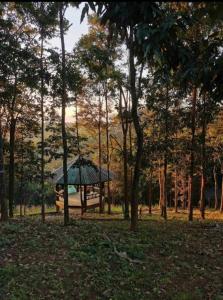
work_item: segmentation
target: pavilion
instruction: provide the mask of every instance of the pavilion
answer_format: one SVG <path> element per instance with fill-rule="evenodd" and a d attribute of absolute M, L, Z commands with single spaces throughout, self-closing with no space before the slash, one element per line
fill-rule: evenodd
<path fill-rule="evenodd" d="M 113 179 L 114 176 L 111 170 L 108 175 L 108 171 L 102 168 L 101 169 L 90 160 L 82 157 L 77 157 L 68 163 L 67 171 L 68 173 L 68 208 L 81 208 L 82 213 L 89 208 L 99 207 L 104 204 L 104 183 L 109 181 Z M 63 186 L 64 186 L 63 166 L 62 166 L 52 172 L 52 180 L 56 187 L 56 203 L 57 211 L 64 208 Z"/>

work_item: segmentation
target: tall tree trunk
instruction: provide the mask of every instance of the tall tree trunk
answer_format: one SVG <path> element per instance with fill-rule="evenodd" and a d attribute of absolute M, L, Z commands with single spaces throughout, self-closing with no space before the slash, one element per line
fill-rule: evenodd
<path fill-rule="evenodd" d="M 125 207 L 124 212 L 124 217 L 127 221 L 129 218 L 129 206 L 128 189 L 128 176 L 127 155 L 127 132 L 123 132 L 123 162 L 124 180 L 124 203 Z"/>
<path fill-rule="evenodd" d="M 162 206 L 163 213 L 163 217 L 166 221 L 167 217 L 167 160 L 165 156 L 164 160 L 163 175 L 163 208 Z"/>
<path fill-rule="evenodd" d="M 136 73 L 134 59 L 134 52 L 133 29 L 134 28 L 130 27 L 129 43 L 129 68 L 130 86 L 130 90 L 132 101 L 132 109 L 131 113 L 134 126 L 136 134 L 137 148 L 136 154 L 134 171 L 132 188 L 131 193 L 131 230 L 136 230 L 138 222 L 138 196 L 139 182 L 141 165 L 143 150 L 143 131 L 141 126 L 139 117 L 138 112 L 139 92 L 136 88 Z"/>
<path fill-rule="evenodd" d="M 221 199 L 220 208 L 220 212 L 223 213 L 223 162 L 221 165 L 221 177 L 222 175 L 221 182 Z"/>
<path fill-rule="evenodd" d="M 107 82 L 106 80 L 105 92 L 105 96 L 106 114 L 106 141 L 107 159 L 107 167 L 108 179 L 110 178 L 110 159 L 109 142 L 109 125 L 108 108 L 108 95 Z M 108 214 L 111 214 L 111 201 L 110 184 L 110 180 L 108 180 L 107 185 L 107 189 L 108 205 Z"/>
<path fill-rule="evenodd" d="M 43 68 L 43 38 L 42 29 L 41 32 L 41 57 L 40 62 L 41 66 L 41 208 L 42 222 L 45 222 L 45 198 L 44 179 L 44 170 L 45 166 L 44 159 L 44 146 L 45 141 L 44 132 L 44 87 Z"/>
<path fill-rule="evenodd" d="M 23 166 L 24 160 L 24 152 L 23 145 L 24 141 L 23 134 L 22 132 L 22 140 L 21 155 L 22 155 L 21 158 L 21 171 L 20 186 L 20 217 L 22 217 L 22 213 L 23 197 L 23 189 L 24 181 L 23 183 L 24 179 L 23 181 L 24 174 L 24 170 Z"/>
<path fill-rule="evenodd" d="M 192 221 L 193 220 L 193 216 L 194 196 L 194 162 L 195 142 L 195 124 L 196 108 L 197 94 L 197 90 L 194 86 L 192 96 L 192 101 L 191 120 L 191 143 L 190 164 L 189 181 L 189 185 L 188 204 L 188 217 L 189 221 Z"/>
<path fill-rule="evenodd" d="M 4 163 L 3 148 L 3 144 L 2 129 L 1 118 L 0 120 L 0 197 L 1 215 L 1 221 L 7 221 L 8 219 L 8 211 L 7 202 L 5 197 L 5 193 L 4 174 Z"/>
<path fill-rule="evenodd" d="M 62 129 L 63 151 L 63 161 L 64 193 L 64 225 L 68 225 L 69 221 L 69 217 L 68 198 L 68 179 L 67 164 L 68 150 L 67 143 L 66 122 L 66 106 L 67 102 L 66 83 L 66 68 L 65 53 L 64 32 L 64 14 L 65 12 L 64 3 L 62 2 L 59 7 L 60 30 L 61 45 L 62 55 L 62 71 L 61 75 L 62 83 Z"/>
<path fill-rule="evenodd" d="M 100 95 L 99 98 L 99 113 L 98 130 L 98 138 L 99 160 L 99 186 L 100 190 L 99 201 L 99 212 L 102 213 L 103 213 L 104 209 L 103 209 L 102 192 L 101 172 L 102 164 L 102 157 L 101 140 L 101 113 L 102 105 Z"/>
<path fill-rule="evenodd" d="M 175 174 L 174 189 L 174 195 L 175 193 L 174 197 L 175 211 L 176 214 L 178 211 L 178 194 L 177 179 L 177 167 L 175 167 Z"/>
<path fill-rule="evenodd" d="M 182 180 L 183 180 L 183 209 L 186 209 L 187 193 L 186 184 L 186 174 L 184 179 L 184 176 Z"/>
<path fill-rule="evenodd" d="M 218 208 L 218 188 L 217 177 L 216 168 L 215 164 L 213 169 L 214 183 L 214 188 L 215 202 L 214 207 L 216 211 Z"/>
<path fill-rule="evenodd" d="M 149 213 L 151 216 L 152 212 L 152 171 L 151 174 L 148 184 L 148 203 Z"/>
<path fill-rule="evenodd" d="M 206 107 L 205 96 L 204 94 L 203 103 L 203 111 L 202 138 L 202 153 L 201 164 L 202 162 L 201 169 L 201 185 L 200 202 L 200 208 L 201 218 L 204 219 L 205 217 L 205 194 L 206 176 Z"/>
<path fill-rule="evenodd" d="M 127 143 L 128 123 L 128 119 L 127 112 L 128 108 L 127 101 L 127 96 L 125 96 L 121 88 L 120 90 L 119 109 L 119 114 L 120 112 L 122 130 L 123 140 L 123 163 L 124 183 L 124 219 L 127 220 L 129 219 L 129 205 L 128 180 L 128 162 L 127 147 Z M 123 107 L 122 98 L 124 98 L 124 113 L 123 111 Z"/>
<path fill-rule="evenodd" d="M 16 123 L 16 119 L 12 115 L 10 122 L 10 142 L 9 153 L 10 151 L 9 160 L 9 195 L 9 217 L 12 218 L 13 216 L 14 195 L 15 183 L 15 160 L 14 156 L 15 150 L 15 139 Z"/>
<path fill-rule="evenodd" d="M 166 92 L 166 97 L 165 114 L 165 143 L 164 160 L 164 168 L 163 173 L 164 171 L 163 178 L 163 216 L 166 221 L 167 217 L 167 158 L 168 154 L 167 151 L 168 133 L 168 119 L 169 101 L 169 92 L 168 87 L 167 85 Z"/>

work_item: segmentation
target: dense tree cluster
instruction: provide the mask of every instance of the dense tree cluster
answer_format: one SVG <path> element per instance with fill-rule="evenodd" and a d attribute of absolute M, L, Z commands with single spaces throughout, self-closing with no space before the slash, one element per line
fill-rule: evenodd
<path fill-rule="evenodd" d="M 24 205 L 37 199 L 42 208 L 42 219 L 45 220 L 45 203 L 52 203 L 53 193 L 47 179 L 58 160 L 63 161 L 64 183 L 64 223 L 69 224 L 67 180 L 67 160 L 74 155 L 89 155 L 99 165 L 116 174 L 116 181 L 107 184 L 106 191 L 108 213 L 112 213 L 112 204 L 122 204 L 125 219 L 131 219 L 131 229 L 137 229 L 139 204 L 147 204 L 152 214 L 152 205 L 159 204 L 162 217 L 167 220 L 167 207 L 188 209 L 188 220 L 193 221 L 193 207 L 200 207 L 201 219 L 205 219 L 205 207 L 209 205 L 223 212 L 223 149 L 222 106 L 223 87 L 222 25 L 223 5 L 219 3 L 189 2 L 171 3 L 127 2 L 91 2 L 84 4 L 81 20 L 88 16 L 89 32 L 81 37 L 71 53 L 67 52 L 64 37 L 70 25 L 64 15 L 70 4 L 79 8 L 80 3 L 58 2 L 2 2 L 0 6 L 0 187 L 1 220 L 12 217 L 16 205 L 20 204 L 20 215 Z M 46 41 L 53 36 L 60 36 L 61 50 L 49 48 Z M 75 122 L 66 124 L 66 112 L 68 107 L 76 108 Z M 101 202 L 100 212 L 105 211 Z"/>

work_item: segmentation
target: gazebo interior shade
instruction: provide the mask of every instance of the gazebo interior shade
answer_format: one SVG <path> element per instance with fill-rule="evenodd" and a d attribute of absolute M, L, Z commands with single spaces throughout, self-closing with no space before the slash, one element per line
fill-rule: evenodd
<path fill-rule="evenodd" d="M 100 176 L 99 167 L 96 166 L 92 161 L 82 158 L 78 157 L 68 163 L 68 184 L 71 185 L 92 185 L 100 183 Z M 63 185 L 64 183 L 63 172 L 63 166 L 54 171 L 52 174 L 53 176 L 53 181 L 55 184 L 59 184 Z M 113 174 L 114 173 L 110 172 L 108 177 L 108 171 L 102 168 L 101 169 L 101 183 L 106 182 L 113 179 Z M 80 173 L 81 175 L 81 181 L 80 178 Z"/>

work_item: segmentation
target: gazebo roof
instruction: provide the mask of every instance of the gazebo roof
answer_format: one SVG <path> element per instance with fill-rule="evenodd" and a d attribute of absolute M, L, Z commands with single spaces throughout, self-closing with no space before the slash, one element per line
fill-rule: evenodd
<path fill-rule="evenodd" d="M 100 181 L 100 171 L 99 173 L 100 168 L 93 163 L 92 161 L 81 157 L 81 158 L 78 157 L 68 163 L 68 168 L 67 166 L 68 174 L 68 184 L 71 185 L 91 185 L 98 184 Z M 58 184 L 63 184 L 64 182 L 63 171 L 63 166 L 52 172 L 52 177 L 53 183 Z M 110 170 L 109 175 L 109 177 L 108 178 L 108 173 L 106 169 L 101 168 L 101 182 L 106 182 L 113 179 L 114 175 Z M 80 178 L 80 172 L 81 174 L 81 181 Z"/>

